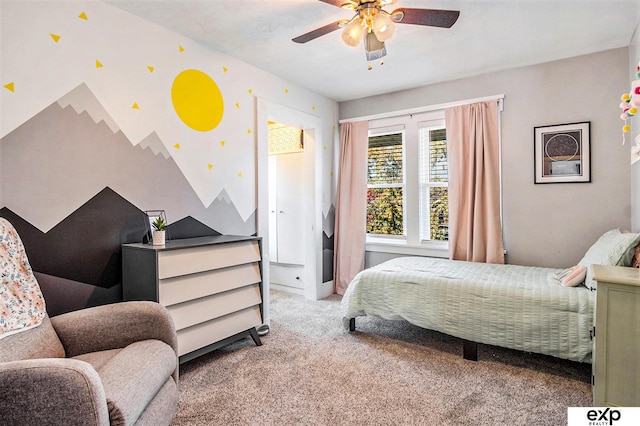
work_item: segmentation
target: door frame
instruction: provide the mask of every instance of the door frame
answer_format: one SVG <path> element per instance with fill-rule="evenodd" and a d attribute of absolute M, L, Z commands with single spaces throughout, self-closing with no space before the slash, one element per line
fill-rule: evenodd
<path fill-rule="evenodd" d="M 262 238 L 262 256 L 263 320 L 265 324 L 270 324 L 269 292 L 270 288 L 269 265 L 269 203 L 268 140 L 268 120 L 303 129 L 304 134 L 305 192 L 304 227 L 305 254 L 304 291 L 305 298 L 315 300 L 324 297 L 322 286 L 322 231 L 322 181 L 321 177 L 322 161 L 322 123 L 320 117 L 316 116 L 260 98 L 256 98 L 257 136 L 256 159 L 257 165 L 257 235 Z"/>

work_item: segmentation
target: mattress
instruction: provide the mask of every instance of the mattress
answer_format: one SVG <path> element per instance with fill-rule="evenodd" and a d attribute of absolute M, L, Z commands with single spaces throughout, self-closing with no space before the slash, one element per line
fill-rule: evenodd
<path fill-rule="evenodd" d="M 471 341 L 525 351 L 545 354 L 580 362 L 591 362 L 592 344 L 590 334 L 593 324 L 595 293 L 583 286 L 563 287 L 555 276 L 563 270 L 558 269 L 513 265 L 501 265 L 419 257 L 396 258 L 363 271 L 356 276 L 345 293 L 342 303 L 344 323 L 359 316 L 371 316 L 391 320 L 405 320 L 415 325 Z"/>

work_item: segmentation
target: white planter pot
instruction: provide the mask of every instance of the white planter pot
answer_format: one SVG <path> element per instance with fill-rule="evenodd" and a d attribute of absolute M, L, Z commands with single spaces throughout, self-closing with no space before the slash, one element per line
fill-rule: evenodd
<path fill-rule="evenodd" d="M 153 239 L 152 244 L 155 245 L 164 245 L 165 243 L 165 232 L 163 229 L 162 231 L 154 230 L 153 233 Z"/>

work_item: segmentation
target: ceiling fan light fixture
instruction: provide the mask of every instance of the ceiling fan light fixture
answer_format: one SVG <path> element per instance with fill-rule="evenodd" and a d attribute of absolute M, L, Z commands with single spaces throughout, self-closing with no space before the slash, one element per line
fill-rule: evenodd
<path fill-rule="evenodd" d="M 342 35 L 342 40 L 348 45 L 354 47 L 358 45 L 362 39 L 362 37 L 364 30 L 362 24 L 362 19 L 357 18 L 345 26 Z"/>
<path fill-rule="evenodd" d="M 379 41 L 383 42 L 389 39 L 394 34 L 395 26 L 391 19 L 383 13 L 380 13 L 373 19 L 372 24 L 372 29 L 376 37 Z"/>
<path fill-rule="evenodd" d="M 384 42 L 378 40 L 374 33 L 367 33 L 365 37 L 365 52 L 367 61 L 371 61 L 383 58 L 387 53 L 386 48 Z"/>
<path fill-rule="evenodd" d="M 384 63 L 381 59 L 387 55 L 385 42 L 391 38 L 395 31 L 395 24 L 408 24 L 432 27 L 449 28 L 453 26 L 460 16 L 460 10 L 450 10 L 415 8 L 399 8 L 390 13 L 386 11 L 384 7 L 394 4 L 398 0 L 319 0 L 325 3 L 344 8 L 354 12 L 350 20 L 341 20 L 325 25 L 291 40 L 297 43 L 305 43 L 341 28 L 342 32 L 341 37 L 345 44 L 355 47 L 363 40 L 367 61 L 380 60 L 380 66 Z M 369 62 L 369 69 L 373 68 Z"/>

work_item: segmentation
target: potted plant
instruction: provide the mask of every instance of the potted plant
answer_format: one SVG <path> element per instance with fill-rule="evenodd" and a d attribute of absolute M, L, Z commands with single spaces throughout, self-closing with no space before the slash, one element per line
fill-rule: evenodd
<path fill-rule="evenodd" d="M 152 223 L 153 228 L 154 228 L 153 232 L 152 243 L 154 245 L 165 245 L 165 231 L 167 224 L 161 216 L 158 216 Z"/>

